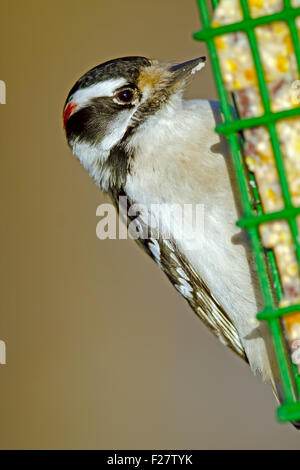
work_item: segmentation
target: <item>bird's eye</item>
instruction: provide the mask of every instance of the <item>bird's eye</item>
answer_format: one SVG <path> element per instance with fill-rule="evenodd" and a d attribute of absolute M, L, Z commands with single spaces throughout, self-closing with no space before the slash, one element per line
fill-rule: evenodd
<path fill-rule="evenodd" d="M 134 98 L 135 95 L 133 90 L 129 88 L 128 89 L 124 89 L 118 92 L 115 96 L 115 100 L 120 104 L 128 104 L 132 102 Z"/>

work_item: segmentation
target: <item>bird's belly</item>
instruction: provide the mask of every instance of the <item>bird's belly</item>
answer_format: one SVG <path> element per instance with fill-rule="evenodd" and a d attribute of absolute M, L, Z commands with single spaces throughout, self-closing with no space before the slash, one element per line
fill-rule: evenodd
<path fill-rule="evenodd" d="M 255 318 L 256 313 L 261 307 L 257 278 L 253 265 L 250 249 L 247 243 L 239 243 L 240 231 L 235 224 L 237 217 L 234 207 L 234 201 L 232 201 L 232 211 L 225 217 L 220 210 L 204 209 L 204 227 L 199 234 L 199 238 L 180 238 L 175 240 L 177 247 L 208 287 L 213 296 L 228 314 L 236 327 L 245 349 L 253 372 L 259 372 L 266 378 L 270 376 L 270 369 L 266 351 L 265 342 L 258 332 L 259 323 Z M 166 210 L 162 222 L 162 228 L 165 219 L 170 220 Z M 192 226 L 189 233 L 197 234 Z M 170 236 L 175 238 L 176 233 L 172 232 Z M 227 211 L 229 201 L 227 199 Z"/>

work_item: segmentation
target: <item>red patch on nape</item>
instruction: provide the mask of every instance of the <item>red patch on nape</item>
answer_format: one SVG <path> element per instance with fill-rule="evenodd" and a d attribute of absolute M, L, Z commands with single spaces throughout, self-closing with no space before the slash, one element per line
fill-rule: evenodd
<path fill-rule="evenodd" d="M 64 110 L 63 115 L 63 120 L 64 128 L 66 128 L 66 125 L 69 118 L 72 113 L 77 106 L 77 104 L 71 102 L 69 103 L 68 103 Z"/>

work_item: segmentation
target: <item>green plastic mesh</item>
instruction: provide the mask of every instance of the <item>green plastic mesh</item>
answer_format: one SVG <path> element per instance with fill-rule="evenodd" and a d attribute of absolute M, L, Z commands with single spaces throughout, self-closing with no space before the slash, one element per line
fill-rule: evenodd
<path fill-rule="evenodd" d="M 271 112 L 270 99 L 265 79 L 255 33 L 255 27 L 277 21 L 285 21 L 289 28 L 294 47 L 299 76 L 300 78 L 300 49 L 297 29 L 295 23 L 295 18 L 300 15 L 300 8 L 292 8 L 290 0 L 283 0 L 284 7 L 282 11 L 266 16 L 251 19 L 247 0 L 240 0 L 241 7 L 243 14 L 243 20 L 237 23 L 216 27 L 211 27 L 211 16 L 208 1 L 204 0 L 197 0 L 198 6 L 202 19 L 203 29 L 194 34 L 194 39 L 206 42 L 210 56 L 216 85 L 224 119 L 223 123 L 215 128 L 217 132 L 226 136 L 230 146 L 243 208 L 243 218 L 236 223 L 239 226 L 248 230 L 265 304 L 263 312 L 258 313 L 257 318 L 268 323 L 273 341 L 275 353 L 282 381 L 283 404 L 276 410 L 279 421 L 295 421 L 300 420 L 300 378 L 296 366 L 292 364 L 286 342 L 281 319 L 285 315 L 300 312 L 300 305 L 295 305 L 284 308 L 279 308 L 279 302 L 282 296 L 282 288 L 279 274 L 277 269 L 273 251 L 264 249 L 262 245 L 258 229 L 259 225 L 266 222 L 285 219 L 289 225 L 294 243 L 297 260 L 300 269 L 300 246 L 296 218 L 300 213 L 300 207 L 293 207 L 276 128 L 276 122 L 281 119 L 300 115 L 300 107 L 278 112 Z M 242 30 L 247 35 L 257 74 L 258 83 L 265 114 L 259 117 L 247 118 L 236 118 L 232 111 L 229 98 L 223 82 L 220 65 L 214 41 L 214 37 Z M 282 192 L 284 203 L 284 209 L 273 213 L 264 213 L 255 184 L 254 176 L 246 169 L 238 133 L 244 129 L 264 125 L 269 133 Z M 211 0 L 212 8 L 216 7 L 219 1 Z"/>

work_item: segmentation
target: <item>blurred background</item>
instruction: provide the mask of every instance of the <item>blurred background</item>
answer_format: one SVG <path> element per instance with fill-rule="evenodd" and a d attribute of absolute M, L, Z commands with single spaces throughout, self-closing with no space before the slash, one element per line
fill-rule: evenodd
<path fill-rule="evenodd" d="M 71 154 L 64 137 L 61 117 L 64 100 L 73 83 L 90 68 L 109 59 L 127 55 L 141 55 L 166 61 L 190 59 L 205 54 L 205 47 L 192 39 L 192 33 L 201 26 L 195 0 L 115 0 L 76 0 L 28 1 L 1 0 L 0 77 L 7 85 L 7 104 L 0 106 L 1 152 L 1 294 L 0 339 L 6 341 L 7 365 L 0 365 L 0 448 L 5 449 L 23 448 L 96 449 L 300 449 L 300 434 L 290 425 L 277 423 L 275 419 L 276 402 L 269 387 L 262 384 L 232 352 L 224 348 L 201 323 L 153 262 L 130 240 L 99 241 L 96 236 L 96 207 L 107 200 Z M 217 98 L 209 62 L 204 71 L 195 75 L 186 97 Z"/>

